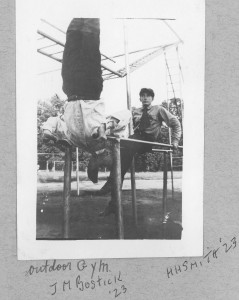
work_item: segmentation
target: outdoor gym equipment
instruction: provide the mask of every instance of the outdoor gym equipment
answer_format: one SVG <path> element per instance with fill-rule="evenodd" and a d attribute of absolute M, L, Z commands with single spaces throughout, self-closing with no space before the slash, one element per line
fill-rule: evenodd
<path fill-rule="evenodd" d="M 167 161 L 167 157 L 172 151 L 173 146 L 169 144 L 165 144 L 140 140 L 118 138 L 109 136 L 108 138 L 112 143 L 113 167 L 113 187 L 111 196 L 115 198 L 117 211 L 116 217 L 117 219 L 117 233 L 119 239 L 124 239 L 123 212 L 122 208 L 121 191 L 121 171 L 120 148 L 120 140 L 126 140 L 129 142 L 136 142 L 158 146 L 168 148 L 166 149 L 153 149 L 153 151 L 158 152 L 162 152 L 164 156 L 163 181 L 163 197 L 162 201 L 163 205 L 162 214 L 162 218 L 164 221 L 167 211 L 167 174 L 168 170 Z M 64 239 L 70 239 L 70 203 L 71 181 L 71 170 L 72 148 L 70 145 L 65 147 L 65 158 L 64 179 L 63 202 L 64 218 L 63 231 L 63 235 Z M 136 195 L 136 190 L 135 186 L 131 180 L 131 185 L 132 193 L 136 196 L 132 198 L 132 206 L 135 226 L 137 226 L 137 218 Z M 164 237 L 164 227 L 163 229 L 163 239 Z M 181 149 L 184 147 L 178 147 Z"/>

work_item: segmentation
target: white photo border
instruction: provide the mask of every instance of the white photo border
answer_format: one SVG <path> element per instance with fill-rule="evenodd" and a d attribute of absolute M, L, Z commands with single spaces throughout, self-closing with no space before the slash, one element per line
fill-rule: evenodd
<path fill-rule="evenodd" d="M 16 64 L 17 146 L 17 230 L 18 260 L 52 259 L 107 258 L 166 257 L 199 256 L 203 255 L 203 170 L 204 148 L 204 76 L 205 54 L 205 2 L 200 0 L 147 0 L 147 15 L 143 3 L 135 0 L 128 1 L 54 1 L 46 1 L 16 0 Z M 184 63 L 184 100 L 185 106 L 184 117 L 184 159 L 182 193 L 183 197 L 182 208 L 183 231 L 181 240 L 174 241 L 170 240 L 106 240 L 95 241 L 89 240 L 36 240 L 36 206 L 37 184 L 37 130 L 36 109 L 37 105 L 35 72 L 36 68 L 37 54 L 35 45 L 37 24 L 41 11 L 43 10 L 64 15 L 64 10 L 70 5 L 81 13 L 80 17 L 155 17 L 172 16 L 185 18 L 185 35 L 188 42 L 184 46 L 184 54 L 187 59 Z"/>

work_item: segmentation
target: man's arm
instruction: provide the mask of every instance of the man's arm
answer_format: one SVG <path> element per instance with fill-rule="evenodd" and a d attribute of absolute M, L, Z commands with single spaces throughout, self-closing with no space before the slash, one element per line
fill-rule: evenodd
<path fill-rule="evenodd" d="M 180 141 L 182 131 L 181 130 L 181 125 L 179 121 L 176 116 L 173 115 L 163 107 L 161 106 L 159 106 L 159 113 L 163 120 L 167 125 L 169 127 L 172 129 L 171 136 L 172 134 L 172 145 L 173 145 L 175 149 L 177 149 L 179 141 Z"/>

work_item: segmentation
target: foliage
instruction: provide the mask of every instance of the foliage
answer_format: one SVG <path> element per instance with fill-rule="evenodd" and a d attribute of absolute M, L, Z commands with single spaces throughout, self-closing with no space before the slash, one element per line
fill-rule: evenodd
<path fill-rule="evenodd" d="M 182 99 L 178 98 L 173 98 L 169 100 L 168 103 L 165 101 L 162 102 L 162 106 L 168 110 L 169 110 L 170 113 L 177 117 L 183 129 L 183 120 L 184 104 Z M 179 143 L 179 145 L 183 145 L 183 130 L 182 133 L 181 139 Z"/>
<path fill-rule="evenodd" d="M 179 120 L 182 125 L 182 122 L 183 112 L 184 108 L 182 99 L 178 98 L 173 98 L 169 100 L 168 103 L 165 101 L 162 102 L 162 106 L 168 110 L 169 110 L 170 113 L 176 116 Z"/>
<path fill-rule="evenodd" d="M 56 116 L 62 112 L 64 104 L 64 101 L 60 99 L 57 95 L 55 95 L 48 101 L 44 101 L 40 100 L 38 101 L 37 112 L 37 128 L 38 132 L 37 141 L 38 154 L 41 153 L 48 153 L 50 154 L 38 155 L 38 163 L 40 167 L 40 169 L 46 169 L 46 161 L 49 161 L 49 167 L 51 167 L 53 161 L 58 161 L 63 159 L 63 154 L 61 150 L 57 147 L 56 146 L 53 141 L 48 141 L 50 142 L 46 143 L 43 141 L 42 131 L 41 127 L 43 123 L 47 121 L 48 118 L 52 116 Z"/>

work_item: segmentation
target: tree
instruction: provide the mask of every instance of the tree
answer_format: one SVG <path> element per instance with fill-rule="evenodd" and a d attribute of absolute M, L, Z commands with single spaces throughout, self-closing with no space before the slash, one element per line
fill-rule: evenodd
<path fill-rule="evenodd" d="M 53 161 L 62 160 L 65 154 L 61 152 L 63 151 L 57 147 L 53 141 L 50 141 L 46 143 L 43 139 L 42 130 L 41 128 L 44 122 L 46 122 L 49 117 L 54 117 L 62 113 L 65 102 L 65 101 L 60 99 L 56 93 L 50 100 L 46 101 L 39 100 L 38 102 L 37 111 L 37 129 L 38 133 L 37 140 L 37 146 L 38 154 L 43 153 L 48 153 L 50 154 L 38 155 L 38 163 L 40 167 L 40 169 L 45 169 L 46 167 L 46 161 L 49 161 L 50 166 L 51 165 Z"/>
<path fill-rule="evenodd" d="M 168 110 L 169 110 L 170 113 L 177 117 L 182 127 L 183 123 L 183 115 L 184 107 L 183 100 L 179 98 L 173 98 L 169 100 L 168 103 L 165 101 L 162 102 L 162 106 Z M 181 141 L 180 139 L 179 145 L 183 145 L 183 133 L 182 131 Z"/>

